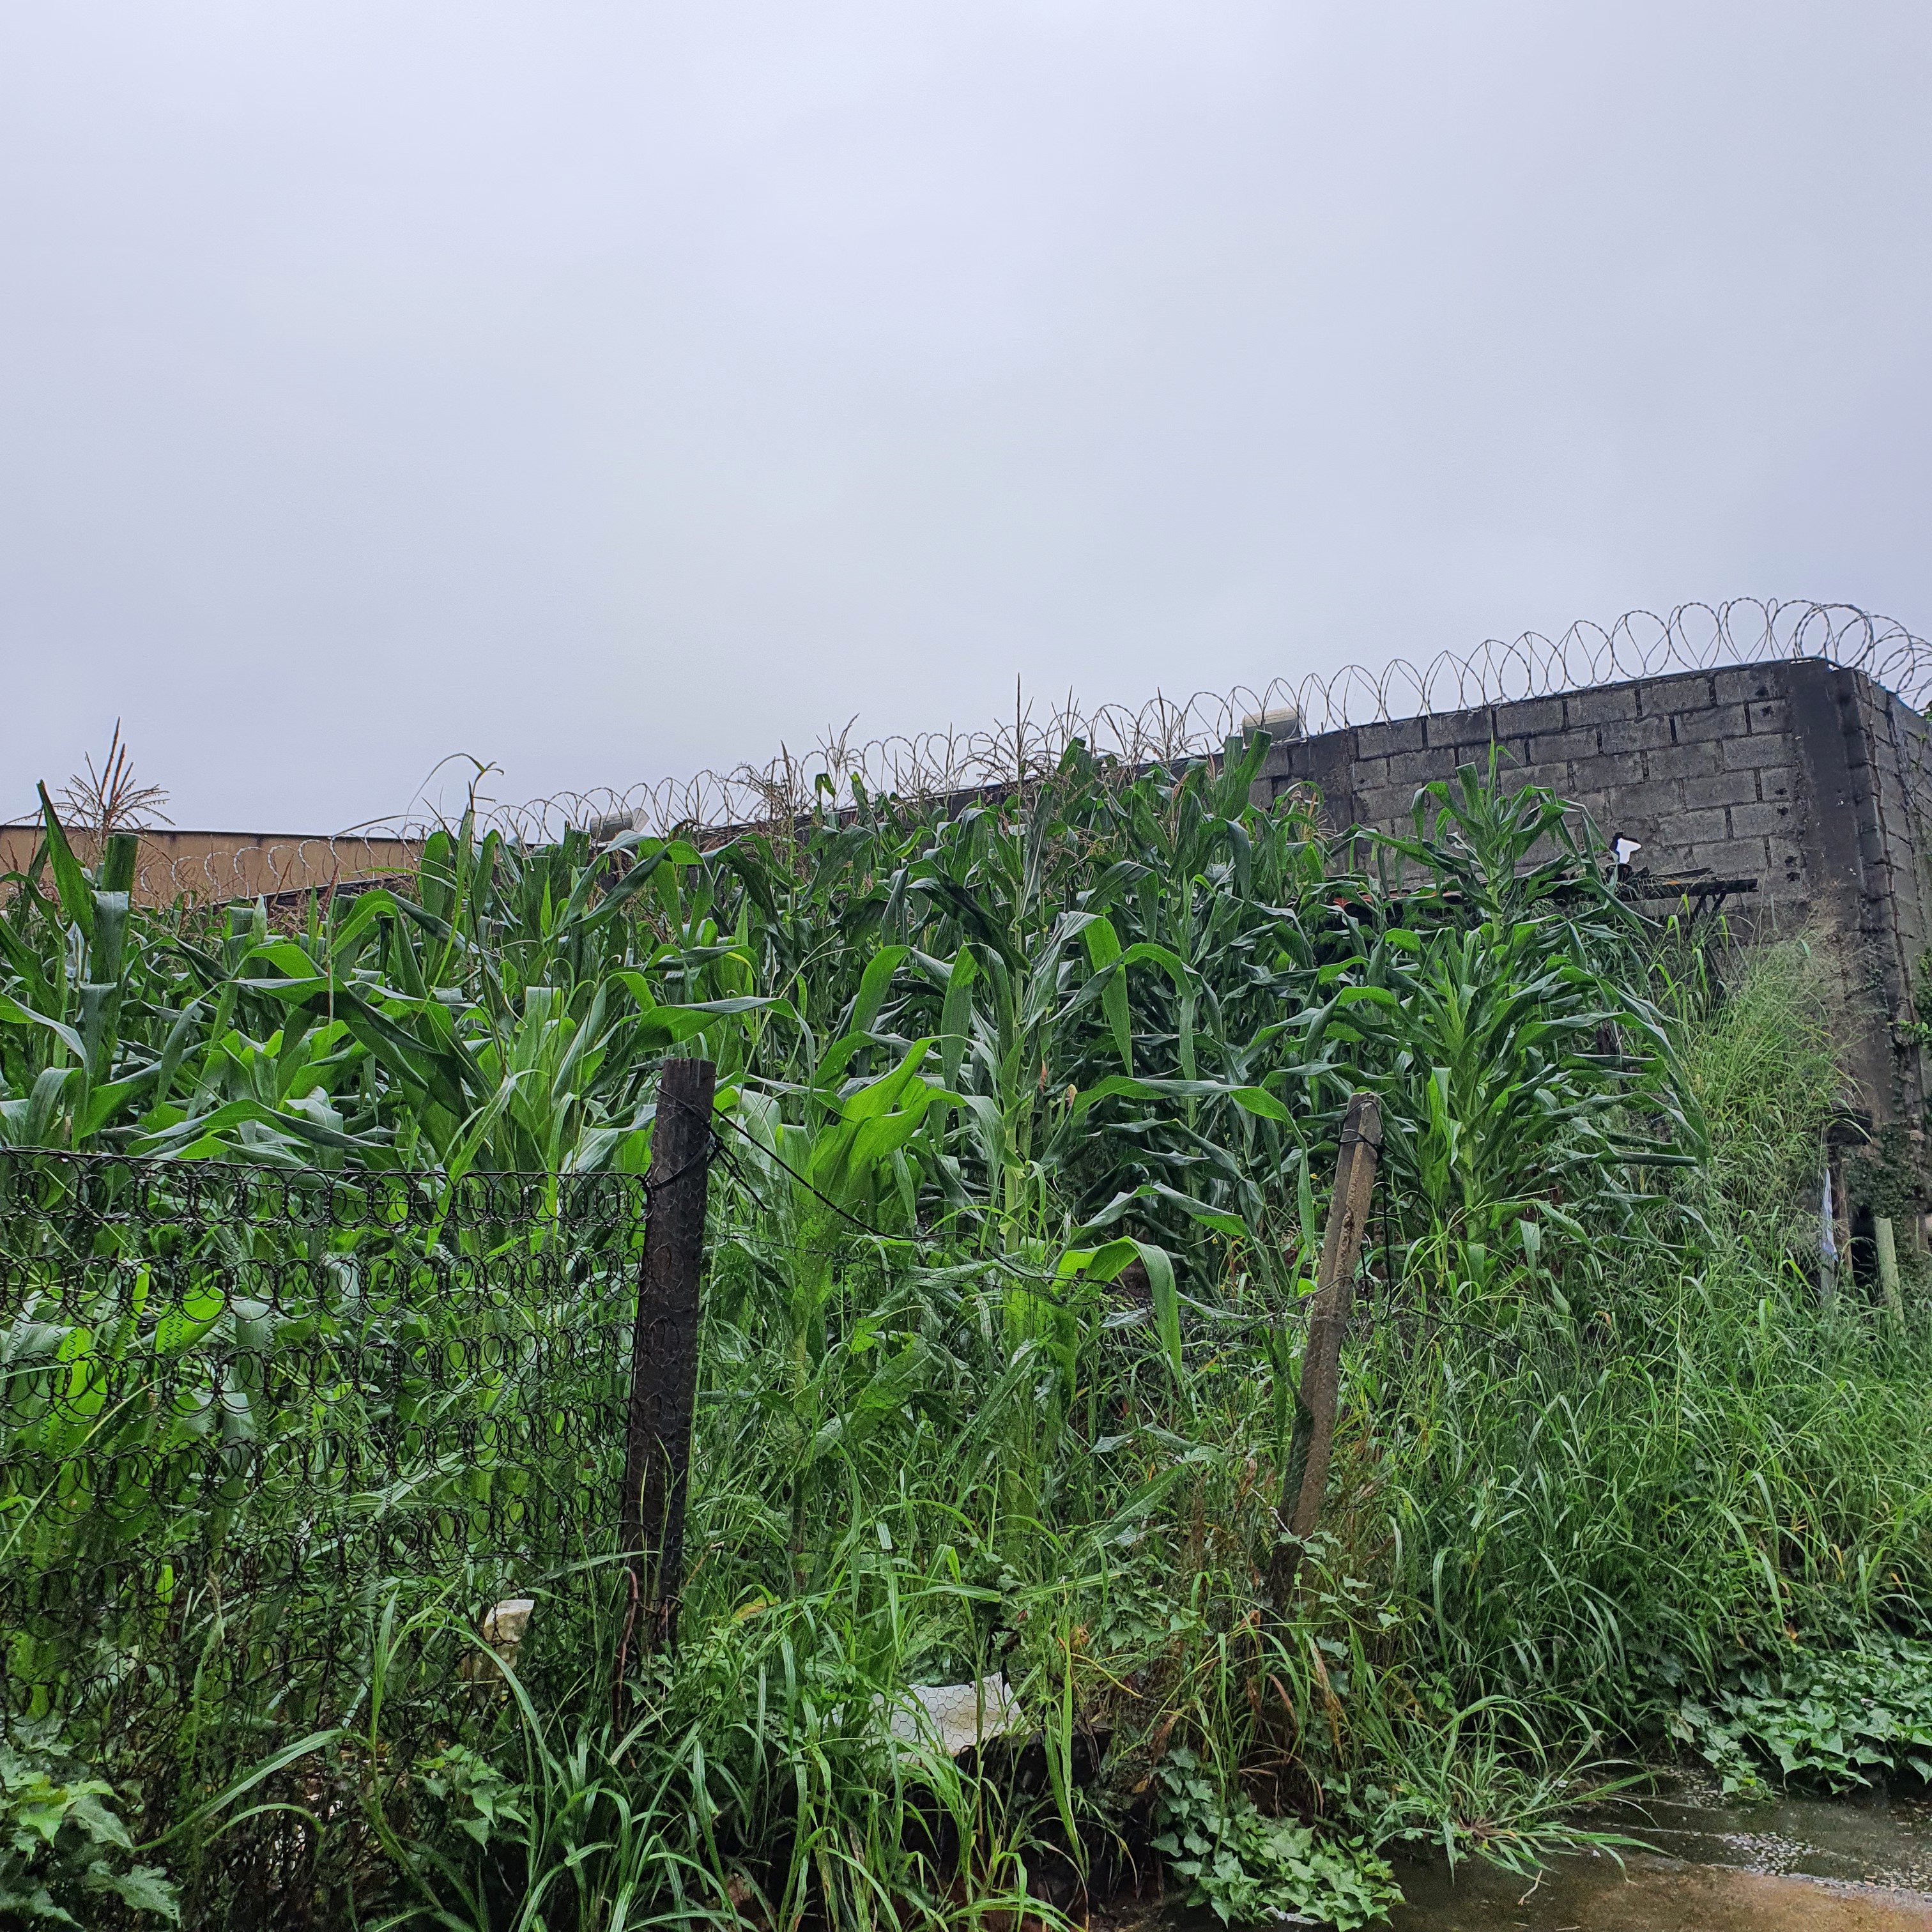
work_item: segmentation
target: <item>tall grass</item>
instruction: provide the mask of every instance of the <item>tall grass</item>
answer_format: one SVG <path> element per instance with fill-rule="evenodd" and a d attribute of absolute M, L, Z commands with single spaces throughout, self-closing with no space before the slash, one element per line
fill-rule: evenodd
<path fill-rule="evenodd" d="M 1684 1028 L 1686 1075 L 1710 1125 L 1708 1155 L 1677 1184 L 1682 1218 L 1670 1238 L 1630 1240 L 1550 1295 L 1556 1318 L 1528 1301 L 1469 1298 L 1455 1318 L 1412 1348 L 1391 1332 L 1361 1354 L 1358 1410 L 1373 1460 L 1366 1507 L 1388 1511 L 1394 1576 L 1410 1608 L 1417 1649 L 1467 1696 L 1498 1693 L 1641 1737 L 1684 1682 L 1708 1682 L 1738 1652 L 1774 1652 L 1800 1635 L 1826 1639 L 1862 1622 L 1922 1627 L 1932 1594 L 1932 1440 L 1925 1427 L 1928 1341 L 1922 1311 L 1910 1337 L 1893 1336 L 1868 1302 L 1824 1308 L 1816 1284 L 1816 1194 L 1822 1128 L 1841 1091 L 1819 964 L 1796 941 L 1737 960 L 1722 992 L 1706 996 Z"/>

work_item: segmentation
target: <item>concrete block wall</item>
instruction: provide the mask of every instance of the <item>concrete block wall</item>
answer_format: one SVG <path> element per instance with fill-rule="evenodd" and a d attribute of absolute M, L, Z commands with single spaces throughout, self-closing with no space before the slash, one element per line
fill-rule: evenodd
<path fill-rule="evenodd" d="M 1932 735 L 1925 720 L 1862 674 L 1808 658 L 1688 673 L 1325 734 L 1274 746 L 1256 791 L 1265 800 L 1300 784 L 1318 788 L 1332 826 L 1407 832 L 1416 790 L 1497 750 L 1502 768 L 1521 781 L 1546 786 L 1587 809 L 1605 835 L 1639 841 L 1635 867 L 1658 878 L 1754 879 L 1756 890 L 1729 902 L 1733 928 L 1765 937 L 1811 932 L 1835 965 L 1854 1076 L 1874 1118 L 1922 1123 L 1925 1096 L 1918 1052 L 1900 1033 L 1912 1018 L 1913 986 L 1932 933 L 1923 818 L 1932 820 Z"/>

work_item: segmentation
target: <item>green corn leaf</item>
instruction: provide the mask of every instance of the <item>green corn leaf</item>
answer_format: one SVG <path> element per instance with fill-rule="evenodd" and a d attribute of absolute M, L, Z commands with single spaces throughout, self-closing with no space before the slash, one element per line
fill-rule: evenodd
<path fill-rule="evenodd" d="M 84 938 L 91 941 L 93 937 L 94 904 L 92 889 L 73 852 L 44 782 L 37 787 L 43 810 L 49 854 L 62 908 L 70 922 L 79 928 Z"/>
<path fill-rule="evenodd" d="M 40 1026 L 50 1032 L 73 1054 L 76 1061 L 85 1063 L 88 1052 L 81 1034 L 71 1027 L 27 1008 L 4 994 L 0 994 L 0 1023 Z"/>
<path fill-rule="evenodd" d="M 1095 976 L 1105 976 L 1101 996 L 1102 1009 L 1125 1076 L 1131 1077 L 1133 1072 L 1132 1039 L 1128 987 L 1124 966 L 1120 964 L 1124 950 L 1113 923 L 1103 916 L 1096 916 L 1087 922 L 1080 934 Z"/>
<path fill-rule="evenodd" d="M 848 1030 L 856 1034 L 872 1032 L 874 1022 L 886 998 L 892 977 L 908 956 L 910 949 L 903 944 L 883 946 L 868 963 L 861 979 Z"/>
<path fill-rule="evenodd" d="M 956 1089 L 968 1046 L 972 1014 L 972 989 L 976 969 L 970 945 L 962 942 L 954 957 L 946 977 L 941 1015 L 942 1076 L 946 1088 Z"/>

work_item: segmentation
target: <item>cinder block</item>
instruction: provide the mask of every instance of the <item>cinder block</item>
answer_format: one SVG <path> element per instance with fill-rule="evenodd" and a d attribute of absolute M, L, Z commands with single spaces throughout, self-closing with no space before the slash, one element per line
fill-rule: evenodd
<path fill-rule="evenodd" d="M 1594 758 L 1599 752 L 1598 734 L 1594 728 L 1540 733 L 1532 736 L 1531 741 L 1532 754 L 1538 763 Z"/>
<path fill-rule="evenodd" d="M 1598 731 L 1599 748 L 1603 754 L 1627 754 L 1669 745 L 1672 741 L 1670 717 L 1661 716 L 1604 723 Z"/>
<path fill-rule="evenodd" d="M 1641 872 L 1648 873 L 1654 878 L 1669 878 L 1691 868 L 1689 847 L 1678 846 L 1657 836 L 1644 843 L 1642 850 L 1636 855 L 1634 862 Z"/>
<path fill-rule="evenodd" d="M 1745 735 L 1750 728 L 1745 706 L 1734 704 L 1715 706 L 1674 713 L 1672 720 L 1676 741 L 1681 745 Z"/>
<path fill-rule="evenodd" d="M 1522 748 L 1520 742 L 1514 748 L 1503 743 L 1462 746 L 1459 747 L 1431 747 L 1427 755 L 1432 761 L 1433 774 L 1446 779 L 1468 768 L 1486 779 L 1493 758 L 1499 783 L 1508 783 L 1522 764 Z"/>
<path fill-rule="evenodd" d="M 1711 809 L 1682 812 L 1664 821 L 1660 829 L 1664 836 L 1679 844 L 1693 845 L 1722 842 L 1730 835 L 1726 808 L 1720 807 Z"/>
<path fill-rule="evenodd" d="M 1651 778 L 1684 778 L 1707 774 L 1724 768 L 1724 749 L 1737 740 L 1714 740 L 1686 744 L 1681 743 L 1646 753 L 1648 771 Z"/>
<path fill-rule="evenodd" d="M 1379 728 L 1380 739 L 1375 748 L 1378 752 L 1389 754 L 1422 750 L 1426 744 L 1424 719 L 1419 718 L 1392 721 Z"/>
<path fill-rule="evenodd" d="M 1779 696 L 1782 688 L 1778 675 L 1783 667 L 1772 663 L 1725 669 L 1714 674 L 1712 679 L 1714 695 L 1717 701 L 1725 704 L 1748 702 L 1754 698 L 1768 698 Z"/>
<path fill-rule="evenodd" d="M 1430 748 L 1475 746 L 1488 742 L 1495 734 L 1492 713 L 1487 708 L 1437 713 L 1424 718 L 1426 742 Z"/>
<path fill-rule="evenodd" d="M 1386 758 L 1405 748 L 1399 740 L 1404 725 L 1414 721 L 1382 722 L 1358 728 L 1358 756 Z"/>
<path fill-rule="evenodd" d="M 1744 706 L 1750 730 L 1754 733 L 1788 731 L 1790 724 L 1789 706 L 1785 700 L 1780 698 L 1766 701 L 1753 701 Z"/>
<path fill-rule="evenodd" d="M 1736 805 L 1731 808 L 1730 825 L 1732 836 L 1782 836 L 1788 832 L 1792 824 L 1792 808 L 1788 804 L 1762 802 Z"/>
<path fill-rule="evenodd" d="M 1454 790 L 1454 773 L 1446 770 L 1429 775 L 1402 788 L 1402 808 L 1406 812 L 1417 794 L 1427 786 L 1442 783 Z"/>
<path fill-rule="evenodd" d="M 1576 780 L 1608 790 L 1644 782 L 1648 776 L 1644 753 L 1630 752 L 1611 755 L 1600 754 L 1594 759 L 1576 761 Z"/>
<path fill-rule="evenodd" d="M 1682 782 L 1676 781 L 1648 781 L 1637 784 L 1618 786 L 1612 794 L 1614 810 L 1618 814 L 1660 826 L 1682 813 L 1684 804 Z M 1617 830 L 1626 829 L 1620 824 Z"/>
<path fill-rule="evenodd" d="M 1526 766 L 1510 775 L 1514 784 L 1540 787 L 1568 796 L 1572 788 L 1572 769 L 1568 763 L 1538 763 Z"/>
<path fill-rule="evenodd" d="M 1388 788 L 1356 794 L 1356 814 L 1362 823 L 1387 827 L 1400 822 L 1406 824 L 1414 797 L 1414 788 Z"/>
<path fill-rule="evenodd" d="M 1498 736 L 1519 736 L 1559 731 L 1565 728 L 1564 698 L 1558 696 L 1517 700 L 1496 706 Z"/>
<path fill-rule="evenodd" d="M 1633 684 L 1570 694 L 1566 699 L 1566 717 L 1570 728 L 1598 727 L 1622 721 L 1634 720 L 1638 716 L 1637 687 Z"/>
<path fill-rule="evenodd" d="M 1762 766 L 1756 772 L 1760 797 L 1765 800 L 1786 800 L 1792 796 L 1794 788 L 1793 772 L 1787 766 Z"/>
<path fill-rule="evenodd" d="M 1667 874 L 1683 863 L 1683 850 L 1668 838 L 1659 828 L 1633 823 L 1625 818 L 1612 815 L 1598 821 L 1606 840 L 1621 837 L 1634 839 L 1640 848 L 1630 861 L 1638 868 L 1656 874 Z"/>
<path fill-rule="evenodd" d="M 1757 772 L 1748 770 L 1724 771 L 1682 780 L 1683 802 L 1686 808 L 1696 809 L 1756 802 L 1759 796 Z"/>
<path fill-rule="evenodd" d="M 1383 762 L 1382 770 L 1374 783 L 1412 786 L 1448 776 L 1449 764 L 1438 751 L 1425 750 L 1396 754 Z"/>
<path fill-rule="evenodd" d="M 1724 740 L 1722 745 L 1722 760 L 1724 768 L 1734 770 L 1789 766 L 1792 762 L 1790 740 L 1777 734 Z"/>
<path fill-rule="evenodd" d="M 1642 680 L 1637 686 L 1640 714 L 1647 716 L 1696 708 L 1718 702 L 1713 689 L 1713 675 L 1709 672 L 1691 671 Z"/>
<path fill-rule="evenodd" d="M 1719 877 L 1737 876 L 1762 878 L 1772 868 L 1767 845 L 1763 839 L 1723 839 L 1692 846 L 1688 857 L 1694 866 L 1708 868 Z"/>

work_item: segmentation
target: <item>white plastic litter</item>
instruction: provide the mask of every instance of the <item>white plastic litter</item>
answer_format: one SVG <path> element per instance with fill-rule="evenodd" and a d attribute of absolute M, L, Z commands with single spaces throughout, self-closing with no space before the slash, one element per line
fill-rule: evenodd
<path fill-rule="evenodd" d="M 517 1598 L 497 1604 L 484 1616 L 480 1634 L 503 1661 L 511 1662 L 526 1631 L 534 1607 L 534 1599 Z"/>
<path fill-rule="evenodd" d="M 936 1742 L 949 1755 L 956 1756 L 972 1745 L 1029 1729 L 1018 1700 L 1000 1672 L 974 1682 L 940 1686 L 912 1685 L 899 1693 L 889 1718 L 891 1735 L 904 1742 Z"/>
<path fill-rule="evenodd" d="M 535 1605 L 534 1599 L 517 1598 L 500 1601 L 484 1615 L 478 1633 L 501 1664 L 513 1667 L 518 1648 L 526 1634 Z M 461 1675 L 470 1682 L 494 1684 L 500 1691 L 503 1688 L 502 1676 L 479 1653 L 472 1650 L 466 1654 L 460 1667 Z"/>

